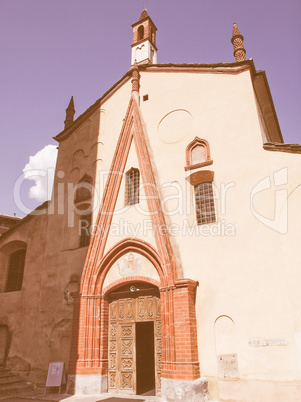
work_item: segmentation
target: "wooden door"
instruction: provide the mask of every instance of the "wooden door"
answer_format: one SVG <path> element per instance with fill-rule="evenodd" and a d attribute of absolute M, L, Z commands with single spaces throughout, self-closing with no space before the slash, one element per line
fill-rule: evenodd
<path fill-rule="evenodd" d="M 155 373 L 154 371 L 156 394 L 160 394 L 161 353 L 161 332 L 160 309 L 160 300 L 158 296 L 154 295 L 149 295 L 145 296 L 137 293 L 134 297 L 120 297 L 124 295 L 119 291 L 119 298 L 117 293 L 111 296 L 109 302 L 109 327 L 108 362 L 109 366 L 108 381 L 108 391 L 114 393 L 136 394 L 141 387 L 137 383 L 136 328 L 136 323 L 142 322 L 153 321 L 153 325 L 147 328 L 153 328 L 154 349 L 153 356 L 155 364 Z"/>
<path fill-rule="evenodd" d="M 149 296 L 139 296 L 136 300 L 136 322 L 154 321 L 154 349 L 155 371 L 155 375 L 156 395 L 160 395 L 161 391 L 161 371 L 162 351 L 161 328 L 161 319 L 160 302 L 160 298 L 155 295 Z"/>
<path fill-rule="evenodd" d="M 109 392 L 124 392 L 130 394 L 136 394 L 136 363 L 135 342 L 134 299 L 127 299 L 114 300 L 110 304 L 109 317 Z"/>

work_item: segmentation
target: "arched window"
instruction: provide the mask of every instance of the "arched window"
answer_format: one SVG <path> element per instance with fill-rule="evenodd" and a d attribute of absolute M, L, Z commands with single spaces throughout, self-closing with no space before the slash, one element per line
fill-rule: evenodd
<path fill-rule="evenodd" d="M 144 37 L 144 27 L 142 24 L 140 27 L 139 25 L 138 32 L 138 41 L 143 39 Z"/>
<path fill-rule="evenodd" d="M 24 250 L 18 250 L 14 252 L 10 255 L 8 271 L 6 286 L 6 292 L 20 291 L 22 287 L 24 269 L 26 250 L 22 249 Z"/>
<path fill-rule="evenodd" d="M 139 195 L 140 175 L 139 170 L 136 168 L 132 168 L 126 173 L 125 190 L 125 205 L 131 205 L 139 203 Z"/>
<path fill-rule="evenodd" d="M 155 46 L 155 33 L 152 27 L 151 32 L 151 36 L 152 42 Z"/>
<path fill-rule="evenodd" d="M 216 319 L 214 326 L 215 338 L 215 348 L 217 356 L 218 374 L 220 379 L 232 379 L 239 378 L 237 351 L 238 350 L 237 345 L 235 329 L 235 324 L 233 320 L 228 316 L 221 316 Z"/>
<path fill-rule="evenodd" d="M 78 184 L 77 187 L 75 195 L 75 199 L 74 201 L 76 204 L 81 202 L 90 200 L 92 197 L 92 178 L 85 174 Z"/>
<path fill-rule="evenodd" d="M 206 162 L 207 158 L 207 156 L 206 147 L 202 144 L 198 144 L 194 146 L 191 151 L 191 164 L 194 165 L 200 163 Z"/>
<path fill-rule="evenodd" d="M 213 189 L 212 182 L 202 182 L 194 186 L 195 194 L 195 205 L 196 213 L 197 225 L 200 225 L 212 223 L 216 221 L 216 220 Z"/>
<path fill-rule="evenodd" d="M 194 169 L 200 167 L 209 165 L 214 162 L 211 160 L 209 144 L 206 140 L 197 137 L 186 147 L 186 165 L 185 170 L 189 170 Z"/>

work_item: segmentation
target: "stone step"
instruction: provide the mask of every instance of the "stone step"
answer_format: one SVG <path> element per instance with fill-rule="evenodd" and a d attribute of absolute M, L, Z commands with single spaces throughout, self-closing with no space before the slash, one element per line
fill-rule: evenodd
<path fill-rule="evenodd" d="M 3 384 L 11 384 L 15 383 L 24 382 L 24 380 L 17 376 L 11 374 L 11 375 L 4 377 L 0 378 L 0 390 L 2 385 Z"/>
<path fill-rule="evenodd" d="M 0 370 L 0 378 L 6 377 L 11 375 L 11 373 L 9 369 L 5 368 L 3 369 L 2 367 Z"/>
<path fill-rule="evenodd" d="M 0 395 L 2 396 L 15 394 L 16 395 L 20 393 L 26 392 L 33 389 L 33 386 L 24 382 L 20 383 L 6 384 L 1 384 L 0 389 Z"/>
<path fill-rule="evenodd" d="M 30 391 L 33 389 L 33 385 L 29 384 L 17 375 L 13 374 L 8 368 L 1 367 L 0 370 L 0 399 L 2 399 L 1 397 L 8 395 L 8 396 L 17 395 L 21 393 Z"/>

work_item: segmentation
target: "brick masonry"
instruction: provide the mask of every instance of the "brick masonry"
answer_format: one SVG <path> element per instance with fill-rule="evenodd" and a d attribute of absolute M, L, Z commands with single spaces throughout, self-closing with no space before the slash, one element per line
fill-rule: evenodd
<path fill-rule="evenodd" d="M 195 301 L 196 282 L 188 279 L 179 279 L 176 265 L 170 241 L 169 234 L 159 229 L 166 225 L 149 153 L 146 143 L 145 136 L 135 96 L 132 95 L 111 167 L 111 173 L 108 178 L 101 206 L 96 224 L 103 229 L 100 233 L 92 237 L 81 281 L 79 294 L 71 294 L 74 298 L 73 329 L 69 369 L 70 375 L 106 375 L 108 371 L 108 303 L 107 298 L 110 291 L 126 284 L 141 281 L 151 283 L 159 288 L 160 296 L 162 335 L 162 378 L 186 380 L 194 380 L 200 377 L 200 372 L 198 358 Z M 157 250 L 143 240 L 125 239 L 117 244 L 104 256 L 104 251 L 110 225 L 121 182 L 122 174 L 115 175 L 116 170 L 123 174 L 132 138 L 134 140 L 143 182 L 154 184 L 146 187 L 148 206 L 151 215 L 156 242 Z M 105 289 L 103 287 L 105 277 L 113 263 L 122 255 L 128 251 L 137 252 L 143 255 L 150 260 L 157 270 L 160 278 L 160 283 L 143 277 L 127 277 L 112 284 Z M 133 73 L 135 80 L 137 79 L 137 66 Z"/>

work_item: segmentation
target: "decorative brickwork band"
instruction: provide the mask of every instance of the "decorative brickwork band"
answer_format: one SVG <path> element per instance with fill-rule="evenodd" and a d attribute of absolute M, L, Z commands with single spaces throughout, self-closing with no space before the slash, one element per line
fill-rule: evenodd
<path fill-rule="evenodd" d="M 136 61 L 135 62 L 132 68 L 132 81 L 131 79 L 132 87 L 132 92 L 140 93 L 139 92 L 140 85 L 139 82 L 140 77 L 138 65 Z"/>
<path fill-rule="evenodd" d="M 234 55 L 236 62 L 238 62 L 246 60 L 246 49 L 245 51 L 243 42 L 244 38 L 241 34 L 238 28 L 236 23 L 234 23 L 233 28 L 232 38 L 231 41 L 233 45 L 234 51 L 233 55 Z"/>

